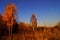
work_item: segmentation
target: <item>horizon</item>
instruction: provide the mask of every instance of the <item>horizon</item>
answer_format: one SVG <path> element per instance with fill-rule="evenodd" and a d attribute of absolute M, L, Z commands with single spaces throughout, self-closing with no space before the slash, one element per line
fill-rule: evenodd
<path fill-rule="evenodd" d="M 55 0 L 51 1 L 52 0 L 46 1 L 41 1 L 37 0 L 39 1 L 34 0 L 36 1 L 32 0 L 27 1 L 21 0 L 17 0 L 15 1 L 13 0 L 14 1 L 10 0 L 4 1 L 6 0 L 2 1 L 4 0 L 0 0 L 0 12 L 3 16 L 4 12 L 4 9 L 9 2 L 11 2 L 16 6 L 17 10 L 17 21 L 19 22 L 23 21 L 24 22 L 30 23 L 30 20 L 32 13 L 35 13 L 36 19 L 37 17 L 38 25 L 41 26 L 42 26 L 46 24 L 46 26 L 55 26 L 60 20 L 60 1 L 53 1 Z"/>

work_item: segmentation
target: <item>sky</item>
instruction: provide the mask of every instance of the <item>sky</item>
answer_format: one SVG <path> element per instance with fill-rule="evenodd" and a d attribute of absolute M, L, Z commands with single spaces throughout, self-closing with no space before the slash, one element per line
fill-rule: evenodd
<path fill-rule="evenodd" d="M 17 9 L 17 21 L 20 22 L 22 21 L 25 22 L 29 23 L 30 21 L 30 20 L 32 13 L 35 13 L 37 19 L 38 25 L 43 26 L 45 24 L 48 26 L 55 26 L 60 20 L 60 0 L 0 0 L 0 12 L 3 16 L 4 13 L 4 9 L 9 2 L 11 2 L 16 5 Z"/>

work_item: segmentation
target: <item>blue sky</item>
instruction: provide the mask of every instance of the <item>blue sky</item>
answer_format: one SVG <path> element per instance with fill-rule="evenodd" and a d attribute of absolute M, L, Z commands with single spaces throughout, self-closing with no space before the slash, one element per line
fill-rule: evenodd
<path fill-rule="evenodd" d="M 26 22 L 30 22 L 30 20 L 32 13 L 35 13 L 36 17 L 37 17 L 38 25 L 44 25 L 45 22 L 47 26 L 52 26 L 56 25 L 59 20 L 60 22 L 60 0 L 0 0 L 0 12 L 3 16 L 4 12 L 4 9 L 6 5 L 10 2 L 11 2 L 16 5 L 17 9 L 17 20 L 18 22 L 22 21 Z"/>

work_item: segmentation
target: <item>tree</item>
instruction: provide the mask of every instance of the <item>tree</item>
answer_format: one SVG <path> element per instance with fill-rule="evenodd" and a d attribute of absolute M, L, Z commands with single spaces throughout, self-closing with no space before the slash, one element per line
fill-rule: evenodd
<path fill-rule="evenodd" d="M 13 25 L 14 24 L 14 20 L 16 19 L 15 15 L 16 13 L 16 6 L 14 4 L 10 3 L 6 6 L 6 7 L 4 11 L 4 13 L 3 20 L 8 23 L 7 24 L 8 27 Z"/>
<path fill-rule="evenodd" d="M 58 22 L 58 24 L 54 27 L 57 28 L 60 32 L 60 22 Z"/>
<path fill-rule="evenodd" d="M 11 3 L 7 3 L 9 4 L 5 7 L 4 13 L 3 20 L 6 24 L 9 31 L 9 36 L 11 40 L 12 38 L 12 33 L 13 25 L 15 24 L 16 16 L 15 16 L 17 9 L 16 11 L 16 6 L 10 2 Z"/>
<path fill-rule="evenodd" d="M 37 26 L 37 20 L 35 14 L 33 13 L 30 20 L 30 23 L 33 28 L 33 31 Z"/>
<path fill-rule="evenodd" d="M 8 32 L 6 24 L 5 25 L 2 19 L 3 17 L 0 13 L 0 37 L 8 34 Z"/>
<path fill-rule="evenodd" d="M 0 28 L 2 25 L 2 15 L 0 13 Z"/>

